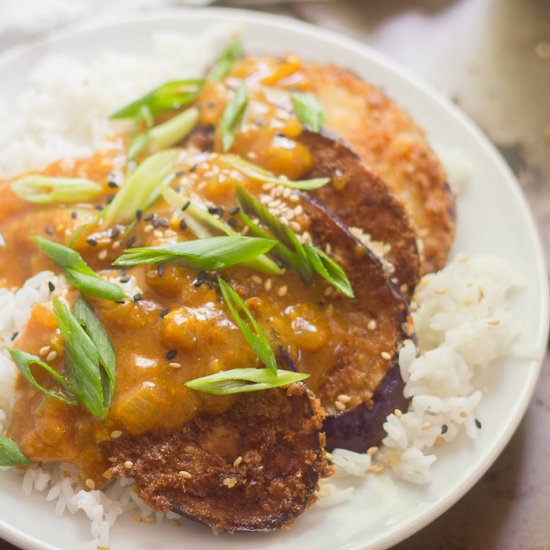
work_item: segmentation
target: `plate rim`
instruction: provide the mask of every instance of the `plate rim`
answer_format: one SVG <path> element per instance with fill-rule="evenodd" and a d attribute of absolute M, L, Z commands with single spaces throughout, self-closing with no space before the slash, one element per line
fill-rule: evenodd
<path fill-rule="evenodd" d="M 460 486 L 449 492 L 426 510 L 419 512 L 397 529 L 373 540 L 370 548 L 374 550 L 386 548 L 403 541 L 428 525 L 443 514 L 469 491 L 497 459 L 516 431 L 525 414 L 532 397 L 546 355 L 547 339 L 550 323 L 550 292 L 543 245 L 535 218 L 518 181 L 508 164 L 490 140 L 466 114 L 430 84 L 385 54 L 355 38 L 345 36 L 339 32 L 286 16 L 243 9 L 218 7 L 181 7 L 168 9 L 154 10 L 139 14 L 102 15 L 90 23 L 73 24 L 62 30 L 56 30 L 46 37 L 28 40 L 24 45 L 13 46 L 0 54 L 0 66 L 11 62 L 18 57 L 37 51 L 42 47 L 62 42 L 75 36 L 116 27 L 171 18 L 193 18 L 206 20 L 220 17 L 227 21 L 251 24 L 258 23 L 300 33 L 322 42 L 333 42 L 388 69 L 397 77 L 405 80 L 432 101 L 444 108 L 473 134 L 483 149 L 483 153 L 505 176 L 523 219 L 535 254 L 536 278 L 542 293 L 537 325 L 538 327 L 536 357 L 529 360 L 530 370 L 523 392 L 523 398 L 517 406 L 518 413 L 508 425 L 503 435 Z M 8 525 L 4 520 L 0 519 L 0 535 L 13 544 L 33 550 L 55 550 L 55 547 Z M 359 541 L 353 546 L 347 546 L 345 550 L 360 550 L 366 547 Z"/>

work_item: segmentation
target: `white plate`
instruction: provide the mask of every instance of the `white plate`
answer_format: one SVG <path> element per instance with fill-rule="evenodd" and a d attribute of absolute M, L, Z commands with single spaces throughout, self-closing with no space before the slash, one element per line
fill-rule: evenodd
<path fill-rule="evenodd" d="M 512 306 L 522 330 L 518 345 L 532 353 L 532 359 L 507 361 L 487 372 L 483 384 L 487 391 L 480 408 L 483 431 L 476 443 L 459 439 L 445 448 L 434 468 L 434 480 L 429 486 L 418 488 L 395 480 L 390 475 L 370 476 L 357 486 L 350 502 L 330 509 L 315 508 L 306 512 L 288 532 L 213 537 L 205 528 L 190 522 L 180 529 L 168 524 L 156 525 L 137 524 L 128 518 L 119 521 L 113 530 L 112 550 L 139 550 L 184 548 L 218 550 L 313 548 L 320 550 L 382 549 L 401 541 L 432 521 L 460 498 L 474 484 L 493 462 L 511 437 L 526 409 L 536 381 L 545 347 L 548 328 L 548 290 L 541 246 L 533 220 L 518 185 L 510 171 L 493 147 L 472 123 L 448 101 L 383 57 L 361 44 L 336 34 L 283 18 L 237 10 L 209 9 L 165 13 L 108 24 L 99 28 L 83 29 L 9 55 L 0 60 L 1 97 L 12 99 L 25 87 L 28 72 L 47 53 L 69 53 L 84 60 L 94 58 L 99 48 L 127 52 L 146 52 L 156 31 L 169 30 L 194 33 L 214 23 L 246 23 L 245 46 L 251 51 L 279 53 L 292 50 L 307 59 L 335 62 L 351 68 L 383 88 L 411 112 L 433 141 L 446 147 L 459 149 L 472 163 L 473 173 L 458 201 L 458 229 L 455 250 L 470 253 L 493 253 L 508 261 L 523 279 L 525 286 Z M 85 548 L 90 538 L 88 520 L 80 516 L 55 518 L 52 505 L 39 495 L 26 499 L 21 490 L 19 476 L 0 474 L 0 536 L 28 549 L 62 548 L 74 550 Z"/>

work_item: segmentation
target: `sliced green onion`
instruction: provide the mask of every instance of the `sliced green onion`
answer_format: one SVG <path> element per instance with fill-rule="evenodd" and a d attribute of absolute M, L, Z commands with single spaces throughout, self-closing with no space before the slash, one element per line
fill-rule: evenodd
<path fill-rule="evenodd" d="M 122 300 L 125 296 L 124 292 L 121 287 L 113 283 L 106 281 L 95 273 L 78 253 L 74 250 L 58 243 L 36 236 L 31 238 L 44 253 L 60 267 L 66 277 L 69 284 L 88 294 L 113 301 Z"/>
<path fill-rule="evenodd" d="M 272 173 L 235 155 L 226 155 L 222 159 L 233 168 L 252 179 L 258 181 L 305 191 L 319 189 L 330 182 L 330 178 L 317 178 L 305 180 L 290 180 L 284 177 L 277 177 Z"/>
<path fill-rule="evenodd" d="M 123 255 L 112 264 L 118 266 L 129 266 L 170 262 L 201 270 L 217 270 L 240 264 L 267 252 L 275 245 L 276 241 L 272 240 L 238 236 L 222 236 L 168 244 L 151 247 L 126 249 Z"/>
<path fill-rule="evenodd" d="M 104 370 L 106 377 L 102 377 L 102 384 L 105 407 L 109 407 L 112 401 L 116 380 L 116 368 L 115 351 L 112 343 L 107 331 L 96 315 L 91 305 L 80 295 L 76 300 L 73 309 L 74 315 L 90 338 L 97 350 L 100 363 Z"/>
<path fill-rule="evenodd" d="M 230 71 L 237 61 L 242 55 L 242 44 L 240 38 L 230 43 L 222 53 L 214 65 L 210 70 L 206 79 L 217 81 L 222 80 Z"/>
<path fill-rule="evenodd" d="M 113 200 L 104 210 L 104 219 L 107 226 L 117 223 L 126 223 L 133 220 L 137 211 L 146 209 L 155 195 L 161 183 L 169 177 L 174 168 L 179 152 L 174 149 L 157 153 L 149 157 L 140 164 L 135 171 L 131 173 L 127 180 Z"/>
<path fill-rule="evenodd" d="M 142 105 L 134 118 L 134 122 L 129 135 L 128 152 L 128 161 L 134 161 L 138 154 L 145 149 L 148 144 L 150 135 L 150 130 L 154 123 L 154 119 L 148 107 Z"/>
<path fill-rule="evenodd" d="M 22 374 L 31 385 L 46 395 L 52 398 L 70 405 L 75 405 L 76 402 L 68 384 L 61 374 L 39 358 L 33 355 L 18 349 L 7 348 L 14 362 Z M 31 365 L 36 365 L 43 369 L 61 389 L 60 391 L 48 389 L 37 382 L 30 369 Z"/>
<path fill-rule="evenodd" d="M 253 235 L 260 237 L 267 238 L 271 237 L 271 232 L 279 242 L 273 251 L 294 268 L 305 282 L 310 283 L 313 275 L 312 269 L 303 246 L 296 235 L 289 227 L 285 225 L 275 216 L 256 198 L 239 185 L 236 190 L 237 203 L 241 210 L 239 215 L 244 224 L 248 226 Z M 248 212 L 259 219 L 259 220 L 269 231 L 268 233 L 252 221 L 247 215 Z"/>
<path fill-rule="evenodd" d="M 185 207 L 185 211 L 181 211 L 180 214 L 188 226 L 195 234 L 200 239 L 213 237 L 211 229 L 217 230 L 229 236 L 237 236 L 240 234 L 216 216 L 192 202 L 170 188 L 165 186 L 161 186 L 161 193 L 168 204 L 179 210 Z M 264 255 L 261 255 L 242 264 L 263 273 L 275 275 L 280 275 L 282 271 L 273 260 Z"/>
<path fill-rule="evenodd" d="M 225 108 L 220 124 L 220 128 L 223 151 L 226 152 L 230 150 L 234 142 L 237 130 L 244 116 L 248 102 L 248 89 L 246 84 L 243 80 L 237 89 L 233 98 Z"/>
<path fill-rule="evenodd" d="M 291 94 L 291 98 L 295 112 L 298 118 L 302 123 L 313 131 L 319 133 L 325 120 L 325 115 L 323 106 L 317 98 L 312 93 L 304 93 L 296 92 Z"/>
<path fill-rule="evenodd" d="M 155 152 L 175 145 L 189 135 L 198 122 L 199 116 L 199 110 L 195 107 L 191 107 L 167 121 L 152 128 L 149 132 L 147 147 L 150 152 Z"/>
<path fill-rule="evenodd" d="M 308 242 L 305 246 L 306 253 L 315 272 L 317 273 L 338 290 L 348 297 L 353 299 L 354 293 L 351 284 L 343 268 L 331 258 L 322 250 Z"/>
<path fill-rule="evenodd" d="M 154 117 L 168 111 L 178 109 L 187 105 L 196 99 L 204 81 L 203 79 L 187 79 L 167 82 L 145 94 L 139 98 L 119 109 L 110 115 L 110 119 L 123 119 L 134 118 L 142 107 L 146 107 Z"/>
<path fill-rule="evenodd" d="M 100 359 L 97 347 L 85 331 L 78 320 L 63 302 L 54 298 L 53 303 L 54 311 L 64 344 L 65 350 L 65 362 L 68 370 L 70 387 L 74 394 L 94 416 L 104 419 L 107 411 L 103 391 L 103 383 L 100 365 Z"/>
<path fill-rule="evenodd" d="M 11 439 L 3 435 L 0 435 L 0 467 L 15 467 L 32 465 L 33 463 L 22 451 L 16 443 Z"/>
<path fill-rule="evenodd" d="M 276 359 L 268 339 L 264 331 L 254 318 L 243 300 L 235 290 L 221 278 L 217 276 L 219 287 L 227 307 L 249 344 L 266 368 L 276 375 L 277 373 L 277 364 Z"/>
<path fill-rule="evenodd" d="M 334 287 L 350 298 L 354 296 L 353 290 L 344 269 L 324 252 L 310 242 L 303 245 L 291 229 L 279 220 L 257 199 L 241 187 L 236 187 L 237 202 L 241 209 L 240 218 L 249 228 L 254 236 L 264 238 L 270 238 L 272 233 L 279 241 L 273 251 L 292 266 L 306 283 L 310 283 L 314 272 L 322 277 Z M 256 216 L 259 220 L 270 232 L 263 230 L 247 216 L 246 211 Z"/>
<path fill-rule="evenodd" d="M 226 395 L 246 392 L 266 390 L 281 386 L 287 385 L 307 379 L 310 375 L 291 371 L 279 370 L 274 374 L 267 369 L 245 368 L 224 371 L 211 375 L 188 381 L 185 386 L 200 392 L 218 395 Z"/>
<path fill-rule="evenodd" d="M 85 202 L 99 197 L 103 192 L 102 186 L 96 182 L 87 179 L 79 178 L 70 178 L 54 177 L 32 174 L 20 178 L 11 183 L 11 188 L 16 194 L 25 201 L 40 204 L 66 203 Z"/>

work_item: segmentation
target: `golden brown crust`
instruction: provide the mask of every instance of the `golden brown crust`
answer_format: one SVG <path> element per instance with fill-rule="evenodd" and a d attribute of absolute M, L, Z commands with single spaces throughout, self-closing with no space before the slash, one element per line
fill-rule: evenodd
<path fill-rule="evenodd" d="M 404 203 L 415 224 L 419 237 L 423 244 L 421 252 L 423 256 L 422 274 L 443 268 L 454 237 L 454 201 L 446 182 L 446 176 L 440 163 L 425 140 L 424 134 L 407 113 L 382 93 L 379 89 L 355 76 L 352 72 L 334 65 L 313 64 L 304 64 L 303 69 L 312 83 L 313 89 L 325 107 L 327 116 L 326 126 L 341 136 L 360 156 L 374 173 L 381 177 Z"/>
<path fill-rule="evenodd" d="M 136 490 L 141 498 L 154 509 L 166 512 L 171 510 L 222 531 L 267 531 L 287 526 L 317 499 L 314 494 L 320 476 L 328 473 L 324 452 L 324 435 L 320 432 L 324 415 L 317 400 L 301 383 L 284 388 L 243 394 L 226 414 L 215 416 L 201 416 L 169 436 L 153 435 L 110 442 L 112 466 L 107 476 L 132 476 L 136 481 Z"/>
<path fill-rule="evenodd" d="M 351 228 L 358 228 L 368 235 L 372 240 L 391 247 L 384 256 L 396 269 L 392 275 L 401 289 L 410 295 L 414 289 L 420 277 L 420 261 L 416 241 L 416 234 L 409 217 L 401 202 L 396 199 L 385 184 L 364 166 L 356 155 L 345 145 L 321 134 L 305 131 L 298 140 L 309 147 L 314 159 L 314 167 L 310 176 L 315 177 L 330 176 L 331 184 L 309 193 L 332 211 Z"/>

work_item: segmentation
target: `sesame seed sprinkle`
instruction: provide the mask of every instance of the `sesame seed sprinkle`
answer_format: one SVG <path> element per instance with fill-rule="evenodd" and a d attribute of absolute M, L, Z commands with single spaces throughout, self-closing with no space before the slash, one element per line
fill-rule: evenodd
<path fill-rule="evenodd" d="M 340 401 L 336 400 L 334 403 L 335 408 L 339 410 L 340 411 L 342 411 L 346 409 L 346 405 Z"/>
<path fill-rule="evenodd" d="M 238 467 L 241 463 L 243 460 L 242 456 L 238 456 L 233 463 L 233 467 Z"/>
<path fill-rule="evenodd" d="M 383 351 L 385 352 L 381 352 L 380 356 L 381 354 L 382 359 L 386 360 L 390 360 L 392 356 L 391 355 L 390 353 Z"/>
<path fill-rule="evenodd" d="M 107 257 L 108 253 L 107 249 L 102 249 L 98 254 L 98 259 L 103 260 L 105 260 Z"/>
<path fill-rule="evenodd" d="M 379 449 L 380 448 L 376 446 L 372 446 L 367 450 L 367 454 L 371 456 L 375 455 L 378 451 Z"/>
<path fill-rule="evenodd" d="M 375 330 L 377 327 L 377 322 L 373 319 L 372 319 L 368 322 L 367 326 L 368 330 Z"/>
<path fill-rule="evenodd" d="M 189 472 L 185 470 L 180 470 L 177 475 L 185 479 L 191 479 L 192 477 L 192 476 Z"/>
<path fill-rule="evenodd" d="M 121 437 L 122 435 L 122 431 L 118 430 L 113 430 L 111 433 L 111 438 L 113 439 L 117 439 Z"/>
<path fill-rule="evenodd" d="M 45 356 L 50 352 L 51 348 L 48 344 L 47 346 L 42 346 L 44 347 L 40 348 L 39 353 L 40 356 Z"/>
<path fill-rule="evenodd" d="M 128 460 L 124 462 L 124 468 L 129 470 L 133 468 L 134 464 L 132 461 Z"/>
<path fill-rule="evenodd" d="M 93 488 L 94 490 L 96 485 L 93 479 L 87 479 L 85 483 L 86 487 L 93 490 Z"/>
<path fill-rule="evenodd" d="M 177 362 L 170 362 L 169 365 L 169 367 L 176 369 L 178 369 L 182 367 L 181 363 Z"/>
<path fill-rule="evenodd" d="M 288 286 L 284 285 L 278 288 L 277 295 L 280 297 L 282 297 L 286 295 L 288 290 Z"/>
<path fill-rule="evenodd" d="M 46 361 L 50 362 L 55 360 L 57 357 L 57 353 L 55 350 L 51 350 L 46 357 Z"/>

